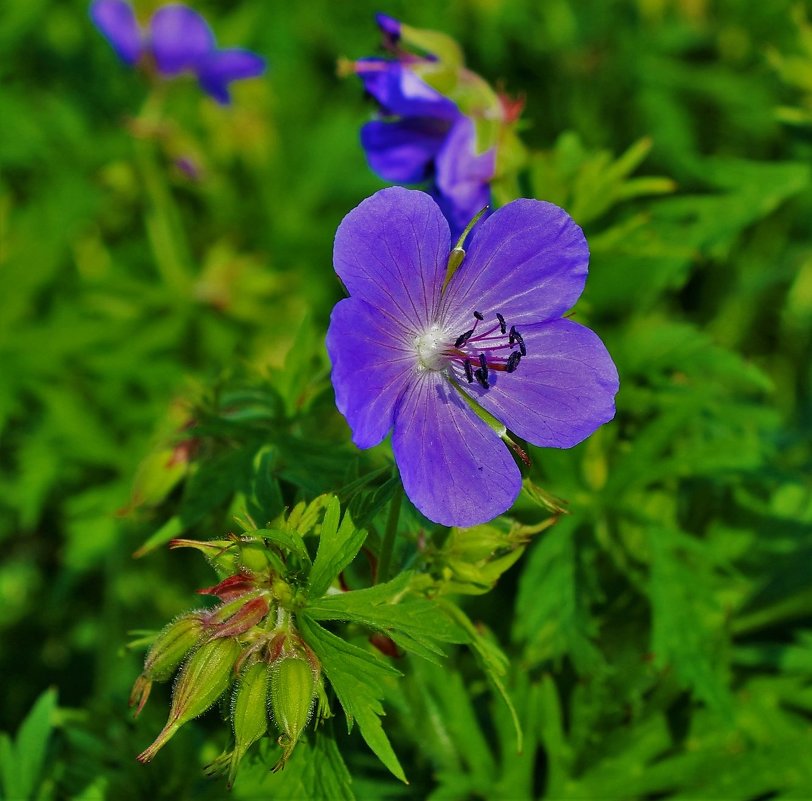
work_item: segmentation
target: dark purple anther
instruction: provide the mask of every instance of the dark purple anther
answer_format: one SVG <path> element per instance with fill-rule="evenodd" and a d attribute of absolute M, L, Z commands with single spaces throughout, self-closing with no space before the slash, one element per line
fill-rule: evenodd
<path fill-rule="evenodd" d="M 488 368 L 486 358 L 484 354 L 480 352 L 479 356 L 480 368 L 484 376 L 487 380 L 488 374 Z"/>
<path fill-rule="evenodd" d="M 519 332 L 515 330 L 515 327 L 512 329 L 514 338 L 519 345 L 520 350 L 522 356 L 526 356 L 526 347 L 523 338 Z"/>
<path fill-rule="evenodd" d="M 522 355 L 518 352 L 512 352 L 508 358 L 506 366 L 506 372 L 511 373 L 515 371 L 519 364 Z"/>
<path fill-rule="evenodd" d="M 504 335 L 507 331 L 506 326 L 506 322 L 504 318 L 500 313 L 496 313 L 496 316 L 499 322 L 500 328 L 501 333 Z"/>
<path fill-rule="evenodd" d="M 509 343 L 511 346 L 515 343 L 516 339 L 516 333 L 515 326 L 511 326 L 509 333 Z"/>
<path fill-rule="evenodd" d="M 458 337 L 455 343 L 455 348 L 459 348 L 475 333 L 472 328 L 471 330 L 467 331 Z"/>
<path fill-rule="evenodd" d="M 481 312 L 477 311 L 474 311 L 473 314 L 476 319 L 480 321 L 484 321 L 484 316 Z"/>
<path fill-rule="evenodd" d="M 473 383 L 474 379 L 473 371 L 470 363 L 467 359 L 464 363 L 464 369 L 466 377 L 468 383 Z"/>
<path fill-rule="evenodd" d="M 475 371 L 474 374 L 479 384 L 485 389 L 489 389 L 489 384 L 487 380 L 487 373 L 480 368 Z"/>

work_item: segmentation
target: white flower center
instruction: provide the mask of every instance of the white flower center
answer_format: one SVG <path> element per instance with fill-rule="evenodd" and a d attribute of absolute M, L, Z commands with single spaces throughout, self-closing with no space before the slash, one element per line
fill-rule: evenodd
<path fill-rule="evenodd" d="M 418 369 L 423 370 L 440 371 L 445 369 L 449 361 L 448 348 L 448 338 L 446 333 L 439 325 L 435 324 L 426 331 L 415 338 L 414 344 L 418 359 Z"/>

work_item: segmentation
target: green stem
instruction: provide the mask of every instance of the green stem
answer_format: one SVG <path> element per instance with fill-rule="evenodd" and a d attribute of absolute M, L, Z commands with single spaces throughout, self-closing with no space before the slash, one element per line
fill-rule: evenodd
<path fill-rule="evenodd" d="M 144 132 L 135 131 L 134 146 L 139 169 L 150 206 L 146 219 L 147 234 L 154 254 L 156 266 L 166 286 L 173 291 L 178 300 L 185 300 L 189 297 L 192 283 L 189 250 L 179 212 L 165 179 L 165 172 L 158 162 L 152 129 L 160 129 L 162 112 L 162 94 L 156 90 L 146 101 L 136 122 L 136 126 L 143 126 Z"/>
<path fill-rule="evenodd" d="M 380 551 L 376 573 L 376 583 L 388 581 L 396 536 L 403 493 L 402 485 L 398 484 L 391 499 L 385 532 Z"/>

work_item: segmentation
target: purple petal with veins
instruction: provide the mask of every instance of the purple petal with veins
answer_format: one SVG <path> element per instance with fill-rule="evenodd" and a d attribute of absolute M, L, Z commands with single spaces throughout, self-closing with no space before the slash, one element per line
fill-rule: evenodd
<path fill-rule="evenodd" d="M 535 200 L 519 199 L 497 210 L 475 230 L 464 261 L 449 283 L 443 302 L 444 315 L 457 327 L 462 326 L 474 305 L 489 316 L 499 312 L 518 326 L 559 318 L 573 306 L 583 290 L 588 270 L 589 251 L 583 232 L 567 213 L 553 204 Z"/>
<path fill-rule="evenodd" d="M 447 222 L 436 205 L 427 194 L 395 187 L 382 190 L 364 201 L 344 218 L 337 231 L 334 246 L 334 268 L 350 294 L 370 304 L 388 321 L 388 325 L 414 334 L 430 326 L 435 317 L 450 248 L 450 235 Z"/>
<path fill-rule="evenodd" d="M 438 373 L 428 372 L 419 377 L 403 398 L 397 409 L 392 444 L 406 494 L 427 518 L 444 525 L 471 526 L 492 519 L 513 504 L 521 488 L 521 474 L 507 448 L 489 426 L 473 414 L 454 388 Z"/>
<path fill-rule="evenodd" d="M 361 139 L 370 167 L 383 179 L 397 183 L 417 183 L 430 177 L 433 164 L 447 136 L 448 125 L 445 121 L 432 118 L 411 117 L 391 122 L 374 120 L 364 125 L 361 131 Z"/>

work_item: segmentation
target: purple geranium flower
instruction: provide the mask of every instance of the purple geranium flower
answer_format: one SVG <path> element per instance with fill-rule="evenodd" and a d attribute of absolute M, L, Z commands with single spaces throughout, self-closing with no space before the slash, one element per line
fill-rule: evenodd
<path fill-rule="evenodd" d="M 451 243 L 449 226 L 435 202 L 426 193 L 394 187 L 380 191 L 349 213 L 338 228 L 334 250 L 334 267 L 352 297 L 340 301 L 333 310 L 327 338 L 337 405 L 351 427 L 354 443 L 363 449 L 376 445 L 393 429 L 392 445 L 406 493 L 423 515 L 443 525 L 471 526 L 493 518 L 510 507 L 522 486 L 519 468 L 502 440 L 509 441 L 504 426 L 534 445 L 564 448 L 577 444 L 614 416 L 614 397 L 618 388 L 618 373 L 602 342 L 591 330 L 563 317 L 584 290 L 589 252 L 582 231 L 564 211 L 552 204 L 523 198 L 504 206 L 475 228 L 467 255 L 445 285 Z"/>
<path fill-rule="evenodd" d="M 449 68 L 435 53 L 419 56 L 401 49 L 400 44 L 406 39 L 442 44 L 456 55 L 456 45 L 442 35 L 413 29 L 388 16 L 379 14 L 377 20 L 387 48 L 394 53 L 394 58 L 367 58 L 356 61 L 350 69 L 360 77 L 366 91 L 377 103 L 381 117 L 362 126 L 361 141 L 370 166 L 381 178 L 394 183 L 430 182 L 430 190 L 449 220 L 453 235 L 458 236 L 471 218 L 490 203 L 490 184 L 496 174 L 496 140 L 500 126 L 512 123 L 502 102 L 481 78 L 459 64 Z M 443 94 L 430 83 L 439 70 L 446 84 L 453 74 L 449 89 Z M 489 120 L 490 136 L 478 137 L 475 119 Z"/>
<path fill-rule="evenodd" d="M 152 58 L 159 74 L 165 77 L 172 77 L 184 72 L 191 72 L 196 76 L 203 90 L 220 103 L 230 103 L 229 83 L 234 80 L 259 76 L 265 71 L 265 60 L 252 52 L 241 49 L 218 49 L 214 35 L 203 17 L 193 10 L 181 4 L 172 4 L 161 7 L 152 16 L 147 30 L 138 25 L 132 6 L 124 0 L 95 0 L 90 7 L 91 20 L 110 43 L 118 56 L 128 65 L 133 66 L 143 59 Z"/>

